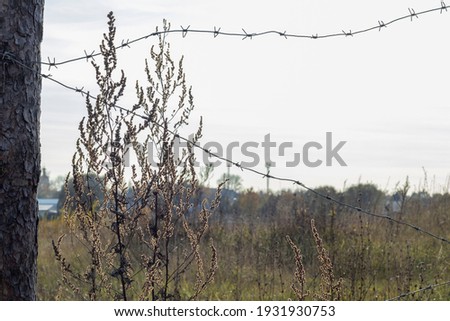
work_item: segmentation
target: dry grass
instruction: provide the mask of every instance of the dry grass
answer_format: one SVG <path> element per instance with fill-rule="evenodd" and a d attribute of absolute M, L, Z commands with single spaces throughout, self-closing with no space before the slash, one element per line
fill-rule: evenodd
<path fill-rule="evenodd" d="M 246 198 L 245 192 L 232 210 L 238 219 L 232 220 L 234 214 L 216 211 L 206 233 L 207 240 L 203 241 L 198 254 L 212 256 L 210 238 L 214 238 L 214 254 L 217 258 L 218 266 L 214 273 L 214 281 L 200 293 L 196 293 L 195 287 L 197 276 L 195 270 L 188 271 L 177 279 L 177 287 L 180 297 L 194 297 L 199 300 L 278 300 L 297 299 L 385 300 L 435 284 L 450 280 L 450 253 L 446 245 L 406 227 L 397 227 L 389 222 L 369 218 L 352 213 L 338 212 L 334 218 L 325 208 L 323 221 L 320 214 L 312 209 L 304 211 L 295 207 L 304 205 L 303 195 L 288 193 L 277 195 L 277 205 L 264 196 Z M 74 299 L 73 292 L 67 288 L 58 289 L 61 273 L 52 250 L 51 241 L 68 230 L 61 218 L 54 221 L 41 221 L 39 228 L 39 269 L 38 288 L 39 298 L 48 300 L 61 299 Z M 434 197 L 427 206 L 418 207 L 412 200 L 405 210 L 404 218 L 422 227 L 445 236 L 450 224 L 448 214 L 450 196 Z M 448 284 L 399 298 L 403 300 L 450 300 L 450 292 Z M 75 263 L 81 267 L 87 258 L 77 254 L 83 252 L 82 246 L 67 236 L 62 245 Z M 275 212 L 271 212 L 266 206 L 268 202 L 274 205 Z M 204 276 L 211 275 L 209 267 L 204 267 Z M 176 262 L 178 255 L 174 252 L 171 260 Z M 179 238 L 179 242 L 190 242 L 186 239 Z M 271 215 L 278 217 L 275 222 Z M 259 203 L 259 208 L 251 206 Z M 315 219 L 311 225 L 312 215 Z"/>
<path fill-rule="evenodd" d="M 306 280 L 306 276 L 305 269 L 303 263 L 303 257 L 300 250 L 291 239 L 289 236 L 285 236 L 294 253 L 295 262 L 296 268 L 294 273 L 295 279 L 291 286 L 291 287 L 295 294 L 298 301 L 305 300 L 308 294 L 305 289 Z"/>

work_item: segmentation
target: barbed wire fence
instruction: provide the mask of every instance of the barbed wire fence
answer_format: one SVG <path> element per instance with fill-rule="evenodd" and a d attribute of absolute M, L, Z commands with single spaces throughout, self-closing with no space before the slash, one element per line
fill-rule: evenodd
<path fill-rule="evenodd" d="M 450 7 L 444 1 L 440 1 L 440 6 L 425 10 L 416 12 L 413 8 L 408 8 L 408 14 L 396 18 L 387 22 L 379 19 L 377 24 L 367 28 L 354 31 L 350 30 L 348 31 L 342 30 L 339 32 L 319 35 L 318 33 L 310 35 L 305 34 L 289 33 L 286 31 L 269 30 L 260 32 L 247 32 L 243 27 L 241 32 L 227 32 L 216 26 L 212 29 L 191 29 L 190 24 L 186 27 L 180 26 L 180 29 L 159 30 L 131 40 L 122 40 L 120 45 L 116 46 L 116 49 L 130 48 L 132 44 L 160 35 L 173 34 L 181 34 L 184 39 L 189 34 L 206 34 L 213 35 L 215 39 L 220 36 L 233 37 L 238 37 L 244 40 L 270 35 L 277 35 L 287 39 L 291 38 L 312 39 L 321 39 L 341 37 L 351 37 L 377 30 L 380 31 L 395 23 L 409 19 L 412 21 L 424 15 L 434 12 L 440 12 L 440 14 L 447 12 Z M 88 61 L 102 54 L 99 52 L 84 50 L 84 55 L 56 62 L 56 58 L 47 57 L 47 61 L 35 62 L 43 65 L 48 66 L 48 70 L 63 65 L 83 60 Z"/>
<path fill-rule="evenodd" d="M 397 296 L 387 300 L 388 301 L 396 301 L 422 292 L 432 290 L 438 287 L 440 287 L 450 285 L 450 281 L 447 281 L 445 282 L 433 284 L 427 286 L 414 291 L 408 292 L 403 293 Z"/>
<path fill-rule="evenodd" d="M 437 235 L 411 223 L 388 216 L 371 212 L 371 211 L 362 208 L 339 200 L 308 186 L 297 179 L 282 177 L 270 174 L 270 172 L 265 173 L 251 167 L 242 166 L 240 162 L 237 162 L 204 148 L 200 144 L 180 135 L 172 130 L 165 128 L 171 135 L 204 152 L 210 157 L 223 161 L 230 166 L 234 166 L 242 171 L 246 171 L 260 176 L 265 179 L 267 178 L 282 182 L 287 182 L 311 192 L 321 198 L 350 210 L 370 216 L 390 221 L 394 223 L 406 226 L 414 230 L 447 244 L 450 244 L 450 240 L 444 237 Z M 67 89 L 88 97 L 94 100 L 97 100 L 97 98 L 81 87 L 73 87 L 55 79 L 51 75 L 39 74 L 44 78 L 49 80 Z M 2 55 L 2 61 L 10 61 L 32 72 L 36 72 L 36 70 L 28 66 L 8 53 Z M 152 120 L 148 117 L 140 114 L 133 110 L 128 109 L 119 105 L 112 106 L 121 110 L 129 115 L 133 115 L 147 121 Z M 163 126 L 157 123 L 155 125 Z"/>
<path fill-rule="evenodd" d="M 419 16 L 433 12 L 440 11 L 441 14 L 449 8 L 442 0 L 440 5 L 442 6 L 418 12 L 411 8 L 408 9 L 409 14 L 397 18 L 385 23 L 381 20 L 378 21 L 378 25 L 368 28 L 362 30 L 320 35 L 313 35 L 291 34 L 286 32 L 274 31 L 267 31 L 255 33 L 247 33 L 243 28 L 241 33 L 233 33 L 221 31 L 221 28 L 214 27 L 214 30 L 199 30 L 187 28 L 159 31 L 131 40 L 122 41 L 115 49 L 125 48 L 129 48 L 131 44 L 156 36 L 164 34 L 176 33 L 181 34 L 184 38 L 189 33 L 195 33 L 212 34 L 215 38 L 219 36 L 224 36 L 241 37 L 243 40 L 271 34 L 277 34 L 286 38 L 298 38 L 321 39 L 335 37 L 346 37 L 360 34 L 375 30 L 381 30 L 392 24 L 402 20 L 409 19 L 413 20 Z M 212 152 L 204 148 L 198 143 L 192 141 L 169 129 L 169 133 L 190 145 L 204 152 L 210 157 L 226 162 L 229 166 L 233 166 L 243 171 L 250 172 L 263 178 L 267 178 L 282 182 L 288 182 L 300 187 L 327 201 L 343 207 L 358 213 L 377 218 L 408 227 L 417 232 L 425 235 L 448 245 L 450 241 L 449 239 L 426 230 L 414 224 L 385 215 L 375 213 L 357 206 L 341 201 L 306 185 L 297 179 L 282 177 L 262 172 L 250 167 L 242 166 L 240 162 L 236 162 L 232 160 Z M 41 77 L 57 84 L 67 89 L 95 100 L 98 99 L 83 88 L 85 87 L 75 87 L 62 82 L 56 79 L 50 74 L 44 74 L 31 67 L 37 63 L 48 67 L 49 72 L 52 68 L 82 60 L 88 61 L 102 54 L 92 51 L 89 55 L 85 49 L 83 56 L 61 61 L 57 61 L 48 57 L 46 62 L 32 62 L 30 66 L 26 64 L 9 52 L 4 52 L 0 54 L 0 59 L 2 64 L 12 63 L 36 74 Z M 403 293 L 396 297 L 389 299 L 389 301 L 398 300 L 424 291 L 431 290 L 438 287 L 449 285 L 450 281 L 429 285 L 423 288 L 411 292 Z M 114 106 L 129 115 L 133 115 L 146 121 L 150 121 L 149 117 L 115 104 Z"/>
<path fill-rule="evenodd" d="M 252 168 L 243 166 L 238 162 L 234 162 L 231 160 L 211 152 L 198 144 L 174 132 L 169 129 L 165 128 L 168 132 L 196 148 L 197 148 L 205 152 L 211 157 L 225 161 L 226 163 L 236 167 L 243 171 L 248 171 L 261 176 L 263 178 L 269 178 L 279 181 L 290 182 L 309 191 L 323 199 L 357 212 L 370 216 L 387 220 L 397 224 L 403 225 L 413 229 L 417 232 L 422 233 L 428 236 L 448 244 L 450 244 L 449 240 L 443 237 L 438 236 L 413 224 L 384 215 L 373 213 L 360 207 L 355 206 L 338 200 L 320 192 L 310 187 L 295 179 L 280 177 L 261 172 Z M 426 291 L 432 290 L 439 287 L 450 285 L 450 281 L 436 284 L 431 284 L 423 288 L 414 291 L 402 293 L 399 296 L 388 299 L 388 301 L 395 301 Z M 82 89 L 81 89 L 67 85 L 48 76 L 46 78 L 65 88 L 81 94 L 83 96 L 89 96 L 92 100 L 97 98 Z M 130 110 L 117 105 L 115 107 L 129 114 L 136 116 L 145 120 L 149 120 L 149 118 Z"/>

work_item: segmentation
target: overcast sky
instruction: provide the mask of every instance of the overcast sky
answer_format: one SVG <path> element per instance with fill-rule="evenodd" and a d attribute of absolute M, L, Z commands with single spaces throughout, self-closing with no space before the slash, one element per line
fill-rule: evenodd
<path fill-rule="evenodd" d="M 188 81 L 193 87 L 196 108 L 192 115 L 192 125 L 203 115 L 204 136 L 201 142 L 219 142 L 224 148 L 232 142 L 258 142 L 260 147 L 251 150 L 260 154 L 261 162 L 254 169 L 265 171 L 262 144 L 267 133 L 278 146 L 284 142 L 292 142 L 293 147 L 281 156 L 274 147 L 270 158 L 278 164 L 270 170 L 272 174 L 299 180 L 309 186 L 332 185 L 339 188 L 360 182 L 370 182 L 390 191 L 408 175 L 413 186 L 417 189 L 425 184 L 424 168 L 428 176 L 428 187 L 433 193 L 447 190 L 450 171 L 450 64 L 450 12 L 433 12 L 417 18 L 400 21 L 385 28 L 354 36 L 322 39 L 295 39 L 271 35 L 243 40 L 239 37 L 214 36 L 207 34 L 173 34 L 168 37 L 174 58 L 183 56 Z M 220 27 L 223 32 L 242 32 L 242 28 L 249 33 L 271 30 L 298 34 L 317 35 L 354 31 L 378 25 L 379 20 L 386 22 L 408 14 L 408 7 L 417 12 L 441 6 L 439 1 L 388 0 L 366 1 L 210 1 L 156 1 L 152 0 L 126 1 L 46 0 L 42 59 L 65 60 L 95 51 L 106 28 L 106 15 L 111 10 L 115 12 L 118 42 L 152 33 L 166 18 L 175 30 L 184 27 L 213 30 Z M 41 128 L 42 162 L 53 178 L 68 173 L 75 144 L 78 124 L 85 113 L 84 97 L 43 79 Z M 312 140 L 325 146 L 319 151 L 310 150 L 309 160 L 325 159 L 326 132 L 332 132 L 333 147 L 341 141 L 347 141 L 338 152 L 348 166 L 342 166 L 334 160 L 332 166 L 307 167 L 303 162 L 295 167 L 286 167 L 296 151 L 302 154 L 302 147 Z M 44 65 L 42 71 L 69 85 L 97 93 L 92 66 L 83 60 L 48 70 Z M 144 62 L 152 45 L 157 43 L 157 38 L 152 37 L 119 51 L 119 67 L 126 71 L 131 90 L 135 79 L 142 78 Z M 261 177 L 232 168 L 231 173 L 242 176 L 246 188 L 265 189 L 265 182 Z M 227 170 L 224 164 L 215 170 L 211 185 Z M 288 184 L 271 181 L 271 189 L 276 190 L 293 187 Z M 234 150 L 233 161 L 249 161 L 238 150 Z M 183 134 L 188 135 L 193 129 L 187 129 Z"/>

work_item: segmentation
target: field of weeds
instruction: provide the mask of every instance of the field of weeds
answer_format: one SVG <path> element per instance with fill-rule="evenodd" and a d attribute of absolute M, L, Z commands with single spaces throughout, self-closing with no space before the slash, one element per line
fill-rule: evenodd
<path fill-rule="evenodd" d="M 212 216 L 201 247 L 203 257 L 210 257 L 209 243 L 211 239 L 217 252 L 217 268 L 213 278 L 195 299 L 199 300 L 331 300 L 450 300 L 450 254 L 449 245 L 415 229 L 386 219 L 373 217 L 344 208 L 306 192 L 281 192 L 274 195 L 247 191 L 232 199 L 224 198 Z M 357 185 L 340 193 L 331 188 L 321 189 L 340 200 L 357 202 L 364 208 L 414 225 L 448 239 L 450 235 L 450 194 L 415 193 L 405 198 L 401 205 L 401 211 L 390 212 L 386 204 L 386 195 L 371 185 Z M 81 299 L 65 282 L 60 263 L 56 259 L 52 244 L 63 234 L 68 234 L 60 245 L 72 267 L 82 271 L 90 266 L 84 247 L 70 232 L 64 219 L 61 217 L 55 220 L 41 220 L 39 228 L 38 295 L 40 300 L 66 300 Z M 164 299 L 185 299 L 192 296 L 197 277 L 195 268 L 188 268 L 169 284 L 170 292 L 175 294 Z M 181 234 L 170 246 L 170 262 L 178 262 L 183 255 L 181 244 L 190 241 Z M 145 275 L 140 271 L 132 271 L 135 290 L 145 286 Z M 139 299 L 139 290 L 131 291 L 129 299 Z"/>

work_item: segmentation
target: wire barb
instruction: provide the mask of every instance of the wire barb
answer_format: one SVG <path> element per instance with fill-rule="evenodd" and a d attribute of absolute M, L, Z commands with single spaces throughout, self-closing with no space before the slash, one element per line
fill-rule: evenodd
<path fill-rule="evenodd" d="M 283 33 L 279 32 L 279 33 L 280 36 L 284 36 L 286 40 L 287 39 L 289 38 L 286 36 L 286 29 Z"/>
<path fill-rule="evenodd" d="M 415 10 L 412 8 L 408 8 L 410 14 L 411 20 L 412 22 L 414 17 L 419 18 L 418 14 L 416 14 Z"/>
<path fill-rule="evenodd" d="M 79 87 L 75 87 L 75 92 L 76 92 L 80 93 L 83 98 L 85 94 L 83 90 L 84 90 L 84 87 L 78 88 Z"/>
<path fill-rule="evenodd" d="M 123 40 L 122 39 L 121 45 L 120 47 L 122 48 L 126 47 L 130 48 L 129 41 L 129 39 L 125 40 L 127 41 Z"/>
<path fill-rule="evenodd" d="M 182 37 L 184 38 L 186 37 L 190 27 L 190 25 L 186 28 L 185 28 L 182 26 L 180 26 L 182 30 Z"/>
<path fill-rule="evenodd" d="M 88 54 L 86 50 L 84 50 L 85 55 L 84 57 L 88 63 L 89 59 L 96 60 L 94 59 L 95 51 L 94 49 L 91 54 Z"/>
<path fill-rule="evenodd" d="M 447 13 L 447 7 L 444 1 L 441 1 L 441 8 L 440 12 L 442 15 L 443 11 L 444 9 Z"/>
<path fill-rule="evenodd" d="M 216 38 L 220 33 L 221 28 L 220 26 L 217 30 L 216 27 L 214 27 L 214 38 Z"/>
<path fill-rule="evenodd" d="M 251 40 L 254 38 L 252 37 L 256 34 L 250 34 L 245 31 L 246 30 L 242 28 L 242 30 L 244 33 L 244 37 L 241 39 L 244 40 L 248 38 Z"/>
<path fill-rule="evenodd" d="M 382 21 L 384 20 L 378 20 L 379 27 L 379 31 L 381 31 L 382 28 L 387 28 L 386 24 Z"/>
<path fill-rule="evenodd" d="M 54 57 L 52 62 L 50 59 L 50 57 L 47 57 L 48 61 L 48 70 L 49 72 L 51 68 L 54 67 L 57 69 L 58 67 L 56 63 L 56 61 Z"/>
<path fill-rule="evenodd" d="M 345 36 L 346 37 L 350 36 L 353 37 L 353 35 L 351 29 L 348 33 L 343 30 L 342 31 L 342 32 Z"/>
<path fill-rule="evenodd" d="M 6 63 L 6 61 L 12 61 L 12 55 L 7 51 L 6 51 L 2 53 L 2 58 L 0 59 Z"/>

